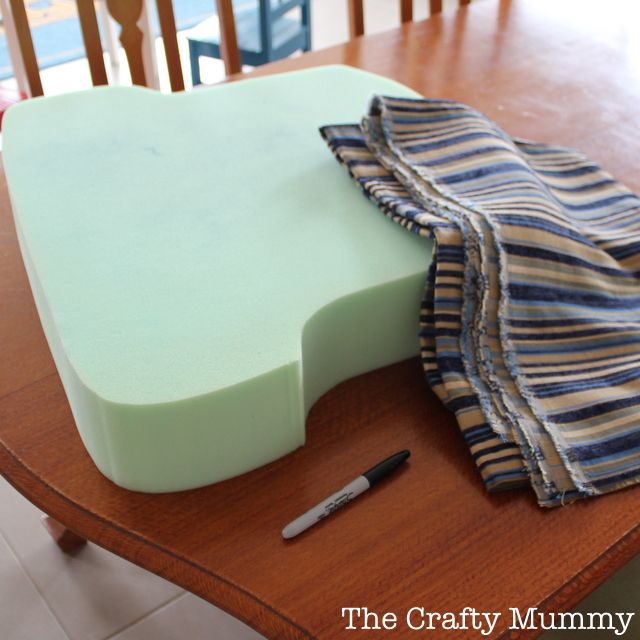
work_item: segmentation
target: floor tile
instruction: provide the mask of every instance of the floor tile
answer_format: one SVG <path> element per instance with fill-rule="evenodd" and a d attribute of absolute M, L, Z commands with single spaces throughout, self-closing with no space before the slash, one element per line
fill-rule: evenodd
<path fill-rule="evenodd" d="M 0 478 L 0 531 L 71 640 L 100 640 L 116 632 L 182 593 L 178 587 L 92 544 L 88 545 L 72 555 L 63 554 L 53 542 L 40 522 L 40 512 Z M 46 640 L 35 635 L 28 640 Z"/>
<path fill-rule="evenodd" d="M 66 635 L 25 573 L 4 539 L 0 535 L 0 639 L 5 640 L 68 640 Z"/>
<path fill-rule="evenodd" d="M 186 594 L 115 636 L 109 640 L 175 640 L 185 638 L 192 640 L 259 640 L 264 640 L 262 636 L 241 622 L 203 600 L 191 594 Z"/>

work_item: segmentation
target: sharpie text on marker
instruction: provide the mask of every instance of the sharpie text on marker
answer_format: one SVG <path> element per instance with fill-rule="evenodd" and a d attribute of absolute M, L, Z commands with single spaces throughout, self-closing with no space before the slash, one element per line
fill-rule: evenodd
<path fill-rule="evenodd" d="M 288 539 L 295 537 L 324 518 L 345 505 L 384 478 L 410 457 L 410 451 L 404 450 L 389 457 L 362 474 L 339 491 L 330 496 L 286 526 L 282 532 L 283 538 Z"/>

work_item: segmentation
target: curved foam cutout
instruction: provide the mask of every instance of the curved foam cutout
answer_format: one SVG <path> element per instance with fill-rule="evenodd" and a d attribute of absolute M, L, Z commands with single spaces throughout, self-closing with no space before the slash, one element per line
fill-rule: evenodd
<path fill-rule="evenodd" d="M 304 443 L 304 417 L 320 395 L 344 379 L 418 353 L 417 317 L 431 251 L 430 241 L 410 234 L 383 217 L 358 192 L 327 150 L 316 129 L 325 123 L 357 120 L 372 93 L 413 94 L 393 81 L 345 67 L 327 67 L 166 96 L 142 88 L 104 88 L 25 102 L 9 110 L 3 123 L 4 161 L 20 243 L 40 317 L 82 439 L 100 470 L 116 483 L 130 489 L 153 492 L 182 490 L 222 480 L 274 460 Z"/>

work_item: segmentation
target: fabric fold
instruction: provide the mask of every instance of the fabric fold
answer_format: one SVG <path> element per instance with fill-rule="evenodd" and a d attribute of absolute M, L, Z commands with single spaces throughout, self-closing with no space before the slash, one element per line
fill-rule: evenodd
<path fill-rule="evenodd" d="M 375 96 L 361 124 L 324 126 L 320 134 L 360 188 L 386 215 L 412 232 L 433 236 L 435 247 L 419 321 L 421 356 L 427 380 L 437 395 L 453 412 L 488 490 L 495 491 L 531 484 L 541 505 L 556 506 L 583 497 L 610 492 L 640 482 L 640 284 L 640 198 L 575 150 L 511 138 L 494 123 L 470 107 L 453 101 Z"/>

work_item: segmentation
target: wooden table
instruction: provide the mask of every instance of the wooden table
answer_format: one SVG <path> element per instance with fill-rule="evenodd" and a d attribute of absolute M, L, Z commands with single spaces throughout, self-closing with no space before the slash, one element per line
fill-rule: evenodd
<path fill-rule="evenodd" d="M 640 488 L 550 511 L 538 508 L 529 490 L 493 496 L 486 494 L 453 418 L 428 391 L 417 361 L 403 362 L 344 383 L 323 397 L 310 412 L 307 446 L 272 464 L 222 484 L 178 494 L 144 495 L 120 489 L 101 476 L 83 449 L 38 321 L 16 243 L 3 182 L 0 235 L 0 470 L 25 497 L 79 534 L 215 603 L 271 638 L 399 638 L 420 636 L 402 625 L 395 632 L 346 631 L 341 607 L 364 606 L 378 612 L 392 611 L 402 617 L 410 606 L 455 613 L 467 605 L 486 612 L 503 612 L 494 637 L 535 637 L 536 631 L 509 632 L 509 606 L 554 611 L 569 609 L 640 550 Z M 329 63 L 346 63 L 393 77 L 428 95 L 463 100 L 484 111 L 514 135 L 578 146 L 635 189 L 640 191 L 640 134 L 637 110 L 640 99 L 640 25 L 633 3 L 623 1 L 521 0 L 512 3 L 483 0 L 455 13 L 262 68 L 259 74 Z M 297 539 L 285 543 L 280 536 L 282 525 L 388 452 L 407 447 L 413 451 L 412 460 L 396 477 Z M 481 637 L 459 631 L 442 637 Z"/>

